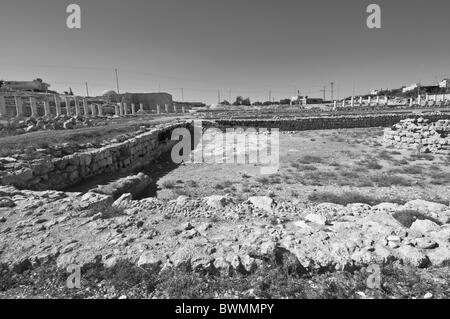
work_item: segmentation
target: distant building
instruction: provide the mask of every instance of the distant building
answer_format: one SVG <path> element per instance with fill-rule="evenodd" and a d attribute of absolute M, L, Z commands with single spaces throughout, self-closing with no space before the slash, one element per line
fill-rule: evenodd
<path fill-rule="evenodd" d="M 413 84 L 407 87 L 405 87 L 402 89 L 402 93 L 410 92 L 415 90 L 419 88 L 420 84 L 418 83 L 414 83 L 416 84 Z"/>
<path fill-rule="evenodd" d="M 40 79 L 39 78 L 32 81 L 4 81 L 2 87 L 3 88 L 5 88 L 9 90 L 24 91 L 39 92 L 47 92 L 50 85 L 44 82 Z"/>
<path fill-rule="evenodd" d="M 170 112 L 173 112 L 173 99 L 171 94 L 165 93 L 127 93 L 123 94 L 119 94 L 116 96 L 120 97 L 120 102 L 126 103 L 129 105 L 134 104 L 138 108 L 142 104 L 145 111 L 156 112 L 158 104 L 160 106 L 161 110 L 165 110 L 166 105 Z"/>
<path fill-rule="evenodd" d="M 442 88 L 450 88 L 450 79 L 444 79 L 440 82 L 439 83 L 439 87 Z"/>
<path fill-rule="evenodd" d="M 378 95 L 379 94 L 379 90 L 373 90 L 369 93 L 372 95 Z"/>

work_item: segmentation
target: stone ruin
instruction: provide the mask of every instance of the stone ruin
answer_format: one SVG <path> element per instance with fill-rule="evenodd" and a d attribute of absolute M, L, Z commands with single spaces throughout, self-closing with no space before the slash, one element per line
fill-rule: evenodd
<path fill-rule="evenodd" d="M 401 121 L 390 128 L 385 129 L 384 134 L 384 142 L 389 145 L 393 145 L 402 148 L 412 148 L 416 149 L 420 152 L 425 153 L 450 154 L 450 120 L 439 120 L 435 122 L 431 122 L 427 119 L 421 117 L 417 118 L 409 118 Z"/>

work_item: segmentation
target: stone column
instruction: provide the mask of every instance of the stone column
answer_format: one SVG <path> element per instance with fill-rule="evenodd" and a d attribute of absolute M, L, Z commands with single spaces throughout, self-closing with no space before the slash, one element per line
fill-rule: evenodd
<path fill-rule="evenodd" d="M 376 98 L 376 105 L 378 106 L 380 102 L 380 98 L 378 95 Z"/>
<path fill-rule="evenodd" d="M 54 95 L 55 105 L 56 117 L 57 117 L 61 116 L 62 112 L 61 111 L 61 107 L 58 95 Z"/>
<path fill-rule="evenodd" d="M 51 116 L 50 105 L 48 101 L 44 101 L 43 103 L 44 107 L 44 115 L 45 117 L 49 117 Z"/>
<path fill-rule="evenodd" d="M 418 96 L 418 105 L 421 106 L 422 98 L 420 94 Z"/>
<path fill-rule="evenodd" d="M 124 104 L 121 102 L 119 105 L 119 115 L 122 116 L 124 115 Z"/>
<path fill-rule="evenodd" d="M 336 110 L 337 106 L 337 101 L 334 101 L 333 104 L 333 106 Z"/>
<path fill-rule="evenodd" d="M 182 106 L 182 113 L 186 113 L 186 109 L 185 106 Z"/>
<path fill-rule="evenodd" d="M 342 102 L 342 107 L 345 107 L 346 103 L 346 102 L 345 98 Z"/>
<path fill-rule="evenodd" d="M 370 107 L 371 103 L 371 96 L 369 96 L 368 99 L 368 104 Z"/>
<path fill-rule="evenodd" d="M 157 113 L 158 115 L 161 114 L 161 109 L 160 105 L 157 105 Z"/>
<path fill-rule="evenodd" d="M 174 104 L 173 108 L 174 106 L 174 113 L 178 114 L 176 113 L 178 113 L 178 109 L 177 105 Z"/>
<path fill-rule="evenodd" d="M 133 102 L 131 105 L 131 111 L 133 116 L 137 115 L 136 114 L 136 110 L 135 105 Z"/>
<path fill-rule="evenodd" d="M 117 103 L 115 106 L 115 116 L 120 116 L 120 103 Z"/>
<path fill-rule="evenodd" d="M 412 107 L 413 105 L 413 100 L 411 97 L 409 100 L 409 106 Z"/>
<path fill-rule="evenodd" d="M 7 116 L 6 107 L 6 103 L 5 98 L 4 96 L 0 96 L 0 117 Z"/>
<path fill-rule="evenodd" d="M 429 101 L 429 97 L 428 93 L 426 93 L 425 100 L 427 103 Z"/>
<path fill-rule="evenodd" d="M 140 111 L 143 115 L 144 113 L 144 107 L 143 103 L 140 103 L 140 108 L 139 113 Z"/>
<path fill-rule="evenodd" d="M 103 105 L 99 104 L 97 105 L 98 109 L 98 116 L 103 116 Z"/>
<path fill-rule="evenodd" d="M 359 105 L 362 106 L 363 104 L 363 100 L 362 95 L 359 99 Z"/>
<path fill-rule="evenodd" d="M 351 107 L 354 107 L 354 98 L 352 95 L 351 100 Z"/>
<path fill-rule="evenodd" d="M 165 111 L 166 113 L 170 113 L 169 108 L 169 107 L 166 103 L 165 106 Z"/>
<path fill-rule="evenodd" d="M 30 97 L 31 116 L 32 117 L 36 117 L 38 116 L 37 112 L 37 108 L 36 101 L 34 97 Z"/>
<path fill-rule="evenodd" d="M 22 117 L 23 115 L 23 103 L 21 97 L 17 96 L 14 97 L 15 101 L 16 111 L 16 116 L 18 117 Z"/>
<path fill-rule="evenodd" d="M 67 116 L 71 116 L 71 114 L 72 114 L 70 109 L 71 105 L 69 104 L 71 104 L 71 100 L 69 96 L 65 96 L 66 110 L 66 114 Z"/>
<path fill-rule="evenodd" d="M 126 116 L 128 115 L 128 107 L 127 103 L 123 103 L 123 108 L 124 112 L 123 110 L 123 115 Z"/>
<path fill-rule="evenodd" d="M 97 114 L 96 109 L 96 104 L 91 103 L 90 107 L 91 109 L 91 114 L 94 118 Z"/>
<path fill-rule="evenodd" d="M 388 96 L 385 96 L 385 105 L 388 105 Z"/>
<path fill-rule="evenodd" d="M 80 111 L 79 101 L 77 97 L 74 97 L 75 107 L 75 116 L 78 117 L 82 114 L 80 114 L 81 109 Z"/>
<path fill-rule="evenodd" d="M 83 103 L 84 115 L 85 117 L 89 117 L 89 109 L 87 101 L 84 97 L 83 99 Z"/>

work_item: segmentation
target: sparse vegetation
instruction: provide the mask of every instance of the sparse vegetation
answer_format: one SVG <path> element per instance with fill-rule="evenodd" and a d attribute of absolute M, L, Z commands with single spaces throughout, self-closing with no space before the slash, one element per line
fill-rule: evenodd
<path fill-rule="evenodd" d="M 380 198 L 364 195 L 360 193 L 354 192 L 335 193 L 329 192 L 316 192 L 309 195 L 308 198 L 311 201 L 317 203 L 333 203 L 335 204 L 346 205 L 354 203 L 359 203 L 371 205 L 376 205 L 384 202 L 388 202 L 401 204 L 405 204 L 407 202 L 398 198 Z"/>
<path fill-rule="evenodd" d="M 421 298 L 431 292 L 434 298 L 449 298 L 447 283 L 450 279 L 449 267 L 424 270 L 391 263 L 380 266 L 382 282 L 380 291 L 367 288 L 367 280 L 371 273 L 364 267 L 353 271 L 339 271 L 319 273 L 307 273 L 295 258 L 290 258 L 289 254 L 282 254 L 271 260 L 266 261 L 265 266 L 250 274 L 234 274 L 230 276 L 217 276 L 185 270 L 167 270 L 158 275 L 147 269 L 140 268 L 128 261 L 121 261 L 114 267 L 106 269 L 99 264 L 86 265 L 82 270 L 81 289 L 66 289 L 67 272 L 56 268 L 55 264 L 47 264 L 25 272 L 20 275 L 14 274 L 6 267 L 0 265 L 0 297 L 7 298 L 16 294 L 30 298 L 60 298 L 64 299 L 85 298 L 117 298 L 122 295 L 131 298 L 207 299 L 221 297 L 271 299 L 283 298 L 302 299 L 350 299 L 361 298 L 361 292 L 369 298 Z"/>

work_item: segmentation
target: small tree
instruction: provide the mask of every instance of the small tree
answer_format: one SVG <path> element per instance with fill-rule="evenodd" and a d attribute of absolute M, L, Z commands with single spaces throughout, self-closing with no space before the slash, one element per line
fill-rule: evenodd
<path fill-rule="evenodd" d="M 250 98 L 247 98 L 243 100 L 242 101 L 241 105 L 248 106 L 252 105 L 251 104 Z"/>

